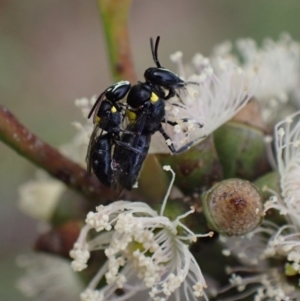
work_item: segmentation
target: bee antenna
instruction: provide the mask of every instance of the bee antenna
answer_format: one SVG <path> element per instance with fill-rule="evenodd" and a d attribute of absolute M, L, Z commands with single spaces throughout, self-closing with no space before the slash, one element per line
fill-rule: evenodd
<path fill-rule="evenodd" d="M 95 102 L 88 115 L 88 119 L 89 119 L 96 108 L 98 104 L 102 99 L 106 91 L 104 91 L 97 99 Z"/>
<path fill-rule="evenodd" d="M 155 63 L 158 68 L 161 68 L 161 65 L 158 59 L 158 54 L 157 56 L 158 49 L 160 38 L 160 37 L 159 35 L 156 39 L 155 46 L 155 48 L 153 44 L 153 40 L 151 37 L 150 40 L 151 51 L 152 53 L 153 59 Z"/>

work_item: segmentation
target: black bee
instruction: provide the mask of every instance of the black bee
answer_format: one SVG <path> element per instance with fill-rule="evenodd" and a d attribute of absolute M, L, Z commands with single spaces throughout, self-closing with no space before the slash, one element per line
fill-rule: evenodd
<path fill-rule="evenodd" d="M 157 37 L 154 48 L 152 39 L 150 39 L 151 50 L 154 61 L 157 67 L 152 67 L 147 69 L 144 74 L 145 82 L 140 82 L 132 87 L 129 92 L 127 98 L 127 115 L 130 122 L 126 129 L 129 134 L 123 133 L 115 147 L 112 164 L 114 179 L 120 186 L 130 190 L 137 180 L 140 171 L 149 149 L 151 137 L 155 132 L 159 131 L 163 136 L 169 149 L 174 155 L 186 151 L 196 142 L 194 141 L 177 150 L 175 148 L 170 138 L 163 128 L 161 123 L 166 122 L 173 126 L 177 124 L 176 122 L 171 122 L 165 119 L 165 101 L 176 95 L 176 89 L 184 88 L 187 83 L 181 79 L 171 71 L 162 67 L 158 59 L 157 52 L 160 39 L 161 38 Z M 189 121 L 184 119 L 181 121 Z"/>
<path fill-rule="evenodd" d="M 188 149 L 195 141 L 188 144 L 178 150 L 176 150 L 170 138 L 163 128 L 161 123 L 166 122 L 173 126 L 178 124 L 165 119 L 165 101 L 176 95 L 176 91 L 185 87 L 187 83 L 181 79 L 176 74 L 169 70 L 162 67 L 158 59 L 157 53 L 160 37 L 157 37 L 154 47 L 152 38 L 150 41 L 152 56 L 156 66 L 147 69 L 144 74 L 145 82 L 141 82 L 131 87 L 130 83 L 126 81 L 122 81 L 115 84 L 106 89 L 98 98 L 90 112 L 88 118 L 94 113 L 94 129 L 91 136 L 86 159 L 89 172 L 93 171 L 101 183 L 109 187 L 120 190 L 123 188 L 130 190 L 136 181 L 148 152 L 152 135 L 158 131 L 162 134 L 171 152 L 175 154 L 180 153 Z M 125 110 L 129 121 L 128 125 L 123 127 L 123 119 L 125 115 Z M 128 93 L 126 104 L 120 102 Z M 188 121 L 188 119 L 184 119 L 181 121 Z"/>
<path fill-rule="evenodd" d="M 125 97 L 131 87 L 130 83 L 127 81 L 121 81 L 109 87 L 98 97 L 88 116 L 89 119 L 94 111 L 95 112 L 93 118 L 94 128 L 90 138 L 86 159 L 88 172 L 91 173 L 91 169 L 102 184 L 110 187 L 112 182 L 111 156 L 112 152 L 112 148 L 115 143 L 120 140 L 121 125 L 123 117 L 123 106 L 119 101 Z"/>

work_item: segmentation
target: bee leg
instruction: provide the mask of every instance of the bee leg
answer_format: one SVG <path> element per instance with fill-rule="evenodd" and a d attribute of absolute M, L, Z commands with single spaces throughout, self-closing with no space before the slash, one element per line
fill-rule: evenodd
<path fill-rule="evenodd" d="M 167 133 L 166 133 L 162 127 L 161 125 L 158 130 L 163 136 L 165 140 L 168 147 L 173 154 L 178 154 L 178 152 L 175 148 L 171 139 Z"/>
<path fill-rule="evenodd" d="M 188 81 L 190 82 L 185 82 L 185 85 L 191 84 L 198 85 L 199 87 L 200 83 L 196 82 L 194 82 Z"/>
<path fill-rule="evenodd" d="M 171 125 L 172 126 L 178 125 L 178 123 L 176 122 L 171 121 L 164 119 L 162 121 L 163 123 L 167 123 Z M 181 118 L 183 119 L 179 119 L 183 122 L 188 122 L 192 120 L 188 118 Z M 200 123 L 195 121 L 194 123 L 195 123 L 200 127 L 198 128 L 202 128 L 204 125 Z"/>
<path fill-rule="evenodd" d="M 182 92 L 188 93 L 185 86 L 189 84 L 199 85 L 197 86 L 201 85 L 200 84 L 196 82 L 185 82 L 184 87 L 180 88 L 178 93 L 178 91 L 175 92 L 175 94 L 178 98 L 180 102 L 180 103 L 184 104 L 184 101 L 182 99 L 182 97 L 181 97 L 179 92 L 184 91 Z"/>
<path fill-rule="evenodd" d="M 183 100 L 180 94 L 180 93 L 183 89 L 184 92 L 187 92 L 185 87 L 184 87 L 182 88 L 181 88 L 175 92 L 175 94 L 179 100 L 179 102 L 183 105 L 185 105 Z M 172 104 L 175 105 L 177 104 Z"/>
<path fill-rule="evenodd" d="M 176 150 L 170 137 L 164 130 L 161 125 L 160 128 L 158 130 L 163 136 L 165 140 L 168 147 L 173 154 L 179 154 L 184 152 L 188 150 L 195 144 L 199 142 L 204 138 L 207 136 L 203 136 L 196 139 L 188 143 L 182 147 L 177 150 Z"/>

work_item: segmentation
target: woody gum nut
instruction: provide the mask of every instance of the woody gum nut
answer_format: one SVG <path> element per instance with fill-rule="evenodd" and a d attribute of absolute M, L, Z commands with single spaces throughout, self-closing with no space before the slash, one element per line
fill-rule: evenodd
<path fill-rule="evenodd" d="M 205 215 L 210 226 L 216 231 L 224 235 L 231 236 L 240 236 L 254 229 L 260 225 L 264 217 L 262 199 L 257 189 L 248 181 L 237 179 L 228 179 L 217 184 L 208 191 L 203 197 L 203 207 Z"/>

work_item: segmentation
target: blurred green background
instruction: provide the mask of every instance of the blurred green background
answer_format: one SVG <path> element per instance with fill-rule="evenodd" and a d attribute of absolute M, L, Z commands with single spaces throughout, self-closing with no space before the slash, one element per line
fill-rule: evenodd
<path fill-rule="evenodd" d="M 102 29 L 95 1 L 63 0 L 0 0 L 0 79 L 1 103 L 14 113 L 26 126 L 48 143 L 57 146 L 69 140 L 75 132 L 70 122 L 82 120 L 81 113 L 74 106 L 74 99 L 82 97 L 90 97 L 101 92 L 112 82 L 108 65 Z M 165 67 L 173 68 L 168 55 L 178 50 L 182 51 L 187 62 L 195 52 L 209 53 L 213 46 L 227 39 L 234 40 L 240 37 L 253 37 L 259 42 L 265 37 L 277 38 L 282 31 L 289 32 L 295 40 L 300 40 L 300 0 L 240 0 L 134 0 L 130 16 L 130 32 L 133 56 L 138 76 L 142 80 L 143 71 L 148 67 L 153 65 L 149 44 L 149 38 L 161 35 L 162 39 L 159 51 L 160 60 Z M 35 168 L 0 142 L 0 196 L 1 200 L 0 219 L 0 300 L 26 300 L 14 287 L 14 283 L 19 273 L 15 266 L 15 257 L 30 248 L 36 236 L 36 226 L 33 220 L 19 212 L 17 208 L 18 186 L 33 176 Z"/>

